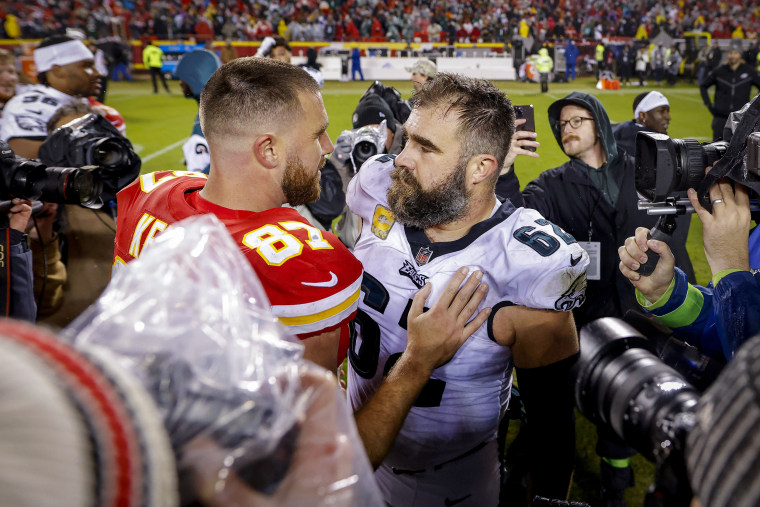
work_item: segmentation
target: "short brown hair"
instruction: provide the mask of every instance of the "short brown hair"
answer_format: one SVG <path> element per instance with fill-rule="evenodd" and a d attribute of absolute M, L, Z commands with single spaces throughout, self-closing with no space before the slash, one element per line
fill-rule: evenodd
<path fill-rule="evenodd" d="M 16 58 L 13 53 L 5 49 L 0 48 L 0 64 L 11 63 L 15 68 L 16 62 Z"/>
<path fill-rule="evenodd" d="M 454 112 L 460 123 L 457 130 L 462 146 L 461 159 L 468 160 L 473 156 L 480 154 L 489 154 L 495 157 L 500 169 L 509 150 L 514 130 L 515 113 L 511 102 L 505 94 L 488 81 L 455 74 L 437 73 L 435 79 L 427 81 L 413 96 L 413 108 L 429 108 L 444 107 L 445 113 Z M 494 181 L 499 176 L 497 171 Z"/>
<path fill-rule="evenodd" d="M 294 122 L 303 111 L 298 93 L 310 92 L 316 94 L 320 92 L 319 85 L 308 73 L 296 66 L 266 58 L 245 57 L 233 60 L 222 66 L 214 73 L 206 84 L 201 94 L 199 112 L 202 131 L 206 137 L 226 135 L 240 135 L 262 125 L 278 124 L 284 122 Z"/>

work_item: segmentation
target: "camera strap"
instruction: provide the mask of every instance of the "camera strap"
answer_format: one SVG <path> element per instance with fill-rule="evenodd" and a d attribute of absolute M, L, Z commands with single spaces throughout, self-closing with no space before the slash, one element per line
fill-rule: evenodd
<path fill-rule="evenodd" d="M 10 310 L 10 297 L 11 285 L 9 248 L 10 242 L 10 229 L 7 225 L 0 230 L 0 307 L 5 317 L 9 316 Z"/>

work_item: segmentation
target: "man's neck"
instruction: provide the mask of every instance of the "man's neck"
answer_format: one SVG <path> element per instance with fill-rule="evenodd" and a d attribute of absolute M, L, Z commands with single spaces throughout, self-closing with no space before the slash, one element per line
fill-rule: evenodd
<path fill-rule="evenodd" d="M 589 150 L 578 157 L 581 161 L 592 168 L 596 169 L 600 169 L 607 161 L 605 152 L 601 147 L 601 140 L 598 140 L 594 150 Z"/>
<path fill-rule="evenodd" d="M 491 198 L 472 200 L 470 202 L 470 208 L 465 216 L 459 220 L 449 223 L 435 226 L 425 229 L 425 234 L 431 242 L 448 242 L 455 241 L 467 235 L 473 226 L 489 218 L 492 214 L 497 201 L 495 195 L 492 194 Z"/>
<path fill-rule="evenodd" d="M 737 62 L 736 64 L 729 64 L 729 66 L 731 69 L 734 73 L 741 64 L 741 62 Z"/>
<path fill-rule="evenodd" d="M 214 173 L 219 174 L 212 165 L 207 182 L 200 192 L 202 198 L 214 204 L 228 209 L 258 212 L 282 206 L 284 202 L 284 197 L 280 188 L 272 189 L 265 185 L 254 185 L 231 175 L 223 177 L 215 177 Z"/>

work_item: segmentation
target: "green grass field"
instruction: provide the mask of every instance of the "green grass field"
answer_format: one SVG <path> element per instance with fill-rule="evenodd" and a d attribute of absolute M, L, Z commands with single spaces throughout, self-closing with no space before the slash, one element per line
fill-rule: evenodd
<path fill-rule="evenodd" d="M 195 101 L 183 97 L 176 82 L 169 83 L 173 93 L 168 96 L 164 91 L 154 95 L 149 80 L 138 80 L 134 82 L 110 83 L 106 103 L 119 110 L 126 119 L 128 136 L 143 159 L 143 172 L 183 169 L 181 145 L 190 134 L 197 107 Z M 632 86 L 616 91 L 599 91 L 594 86 L 596 82 L 591 78 L 584 78 L 569 84 L 551 83 L 549 94 L 541 94 L 538 83 L 496 82 L 515 104 L 533 104 L 535 109 L 540 158 L 516 161 L 516 172 L 523 186 L 544 170 L 558 166 L 566 160 L 551 132 L 546 113 L 549 104 L 572 91 L 583 91 L 597 96 L 605 106 L 612 122 L 628 121 L 632 116 L 632 101 L 638 93 L 655 88 Z M 673 88 L 661 89 L 670 99 L 672 120 L 669 133 L 672 137 L 697 139 L 708 142 L 711 138 L 711 116 L 702 103 L 698 88 L 692 85 L 680 84 Z M 595 454 L 596 433 L 590 423 L 579 415 L 577 426 L 578 433 L 577 463 L 571 499 L 586 501 L 593 505 L 598 499 L 598 459 Z M 351 116 L 359 98 L 371 83 L 367 82 L 327 82 L 322 93 L 330 120 L 329 134 L 333 142 L 342 130 L 351 128 Z M 693 215 L 688 246 L 699 283 L 707 283 L 711 277 L 702 248 L 702 230 L 700 221 Z M 637 485 L 628 491 L 626 499 L 631 506 L 642 505 L 644 494 L 653 477 L 653 467 L 638 455 L 633 461 Z M 389 81 L 384 84 L 394 86 L 407 98 L 412 92 L 411 83 Z"/>

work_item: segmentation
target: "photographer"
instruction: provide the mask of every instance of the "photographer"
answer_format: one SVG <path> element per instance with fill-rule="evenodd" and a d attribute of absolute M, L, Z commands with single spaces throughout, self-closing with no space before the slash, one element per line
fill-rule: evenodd
<path fill-rule="evenodd" d="M 639 304 L 661 322 L 677 331 L 677 335 L 710 355 L 723 356 L 730 360 L 743 342 L 760 331 L 760 276 L 750 270 L 748 239 L 750 228 L 750 209 L 747 188 L 737 183 L 733 189 L 729 180 L 723 179 L 709 189 L 712 212 L 707 211 L 700 203 L 695 190 L 689 189 L 689 199 L 703 225 L 703 239 L 706 255 L 712 274 L 711 283 L 706 287 L 690 285 L 682 271 L 674 267 L 672 254 L 667 244 L 647 238 L 648 229 L 640 228 L 619 248 L 620 270 L 634 285 Z M 640 276 L 636 271 L 646 260 L 649 249 L 661 257 L 650 276 Z M 755 229 L 753 236 L 757 236 L 760 229 Z"/>

